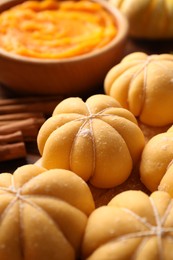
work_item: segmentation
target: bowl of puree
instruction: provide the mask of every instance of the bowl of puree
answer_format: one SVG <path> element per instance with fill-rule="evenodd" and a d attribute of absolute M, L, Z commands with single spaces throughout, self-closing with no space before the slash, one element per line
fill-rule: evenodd
<path fill-rule="evenodd" d="M 91 92 L 102 87 L 105 76 L 109 69 L 121 60 L 125 46 L 128 33 L 128 23 L 125 17 L 114 7 L 109 3 L 103 0 L 67 0 L 63 1 L 51 0 L 33 1 L 11 0 L 1 0 L 0 7 L 0 82 L 6 86 L 18 92 L 33 94 L 45 94 L 76 95 Z"/>

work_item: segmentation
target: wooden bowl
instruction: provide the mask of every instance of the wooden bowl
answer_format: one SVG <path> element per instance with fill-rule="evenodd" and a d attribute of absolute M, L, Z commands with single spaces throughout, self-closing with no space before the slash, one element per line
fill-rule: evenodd
<path fill-rule="evenodd" d="M 102 87 L 105 76 L 109 69 L 119 62 L 121 60 L 125 46 L 128 33 L 128 24 L 127 20 L 117 9 L 107 2 L 103 0 L 91 0 L 98 3 L 114 16 L 116 25 L 118 30 L 117 34 L 113 40 L 104 47 L 96 51 L 72 58 L 68 58 L 60 60 L 42 59 L 26 57 L 10 53 L 0 48 L 0 82 L 6 86 L 18 92 L 32 94 L 44 94 L 76 95 L 91 92 Z M 0 12 L 1 12 L 17 4 L 24 2 L 26 0 L 1 0 L 0 5 Z"/>

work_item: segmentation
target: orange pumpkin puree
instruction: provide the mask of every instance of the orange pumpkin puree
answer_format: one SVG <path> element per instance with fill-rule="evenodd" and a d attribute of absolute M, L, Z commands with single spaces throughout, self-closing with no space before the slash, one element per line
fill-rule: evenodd
<path fill-rule="evenodd" d="M 109 43 L 116 35 L 117 29 L 115 22 L 111 14 L 103 8 L 100 4 L 86 0 L 76 1 L 67 1 L 45 0 L 43 1 L 27 1 L 5 11 L 0 14 L 0 47 L 6 51 L 28 57 L 50 59 L 62 59 L 81 55 L 102 47 Z"/>

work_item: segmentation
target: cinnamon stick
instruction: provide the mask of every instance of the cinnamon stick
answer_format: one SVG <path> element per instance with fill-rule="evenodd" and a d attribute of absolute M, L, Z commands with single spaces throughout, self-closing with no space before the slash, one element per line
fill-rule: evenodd
<path fill-rule="evenodd" d="M 15 114 L 9 114 L 0 116 L 0 126 L 1 126 L 13 123 L 13 124 L 16 123 L 20 122 L 26 119 L 35 118 L 36 120 L 40 120 L 40 122 L 44 122 L 45 121 L 45 117 L 40 113 L 19 113 Z"/>
<path fill-rule="evenodd" d="M 28 97 L 23 97 L 13 98 L 1 99 L 0 102 L 0 106 L 8 105 L 12 105 L 29 103 L 48 102 L 52 101 L 56 101 L 57 103 L 63 100 L 63 97 L 61 96 L 33 96 L 35 97 L 32 96 Z"/>
<path fill-rule="evenodd" d="M 1 99 L 0 102 L 0 161 L 5 161 L 20 158 L 26 157 L 27 152 L 26 151 L 26 147 L 24 142 L 36 141 L 39 129 L 45 121 L 47 116 L 51 115 L 54 109 L 59 102 L 63 100 L 63 97 L 57 97 L 31 97 L 21 98 Z"/>
<path fill-rule="evenodd" d="M 30 119 L 26 119 L 14 122 L 9 123 L 5 125 L 0 126 L 0 135 L 5 135 L 13 133 L 17 131 L 21 131 L 24 139 L 26 141 L 32 140 L 36 139 L 36 137 L 41 126 L 45 121 L 45 119 L 43 118 L 28 118 Z"/>
<path fill-rule="evenodd" d="M 45 102 L 33 103 L 20 104 L 12 105 L 8 105 L 0 106 L 0 112 L 1 116 L 3 114 L 17 113 L 26 112 L 41 112 L 45 114 L 45 115 L 49 115 L 52 114 L 53 111 L 56 106 L 57 106 L 58 102 L 56 101 L 53 101 L 49 102 Z"/>
<path fill-rule="evenodd" d="M 22 158 L 26 157 L 26 153 L 25 144 L 23 142 L 19 142 L 17 143 L 4 145 L 0 145 L 0 160 L 1 162 L 4 161 L 20 158 Z"/>
<path fill-rule="evenodd" d="M 22 98 L 10 99 L 6 99 L 0 100 L 0 115 L 7 114 L 17 113 L 26 112 L 40 112 L 46 115 L 51 115 L 54 109 L 63 98 L 61 97 L 51 97 L 53 98 L 47 97 L 42 97 L 40 98 L 34 97 L 32 98 Z"/>
<path fill-rule="evenodd" d="M 0 134 L 6 134 L 11 133 L 17 131 L 19 130 L 17 129 L 21 129 L 21 130 L 31 126 L 35 126 L 39 127 L 44 123 L 45 119 L 43 118 L 28 118 L 30 119 L 26 119 L 15 122 L 12 122 L 3 126 L 0 127 Z"/>
<path fill-rule="evenodd" d="M 0 135 L 0 145 L 3 145 L 13 143 L 22 142 L 23 140 L 23 136 L 21 131 L 16 131 L 16 132 L 8 134 L 2 135 Z"/>
<path fill-rule="evenodd" d="M 44 117 L 43 113 L 37 112 L 20 112 L 22 113 L 18 113 L 6 114 L 0 115 L 0 122 L 13 121 L 25 119 L 30 118 L 37 117 L 42 118 Z"/>

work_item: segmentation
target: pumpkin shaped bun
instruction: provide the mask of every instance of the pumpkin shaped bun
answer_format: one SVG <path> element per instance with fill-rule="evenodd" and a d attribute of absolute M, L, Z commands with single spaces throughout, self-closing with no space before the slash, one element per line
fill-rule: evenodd
<path fill-rule="evenodd" d="M 152 193 L 150 197 L 142 191 L 134 191 L 130 190 L 121 193 L 114 197 L 107 206 L 103 206 L 93 211 L 89 217 L 85 231 L 83 242 L 83 251 L 84 259 L 91 260 L 105 259 L 118 260 L 137 259 L 141 260 L 148 259 L 156 260 L 160 259 L 169 260 L 173 260 L 173 200 L 168 193 L 159 191 Z"/>
<path fill-rule="evenodd" d="M 38 146 L 42 159 L 42 166 L 48 169 L 55 168 L 62 168 L 73 171 L 86 181 L 90 181 L 95 186 L 101 188 L 107 188 L 114 187 L 124 182 L 130 174 L 134 164 L 138 161 L 145 143 L 143 134 L 140 128 L 138 127 L 137 122 L 133 114 L 127 110 L 121 107 L 119 103 L 113 98 L 102 94 L 90 96 L 85 103 L 81 98 L 74 97 L 66 99 L 59 103 L 55 109 L 52 116 L 43 124 L 38 134 Z"/>
<path fill-rule="evenodd" d="M 109 0 L 110 4 L 111 3 L 123 13 L 127 18 L 129 22 L 130 28 L 130 35 L 137 38 L 154 39 L 160 39 L 173 38 L 173 0 L 162 0 L 164 1 L 156 0 L 138 0 L 140 1 L 134 0 Z"/>
<path fill-rule="evenodd" d="M 140 165 L 140 177 L 143 184 L 151 191 L 157 190 L 157 189 L 166 191 L 170 193 L 172 197 L 173 195 L 173 164 L 172 166 L 173 158 L 173 126 L 168 129 L 168 131 L 157 135 L 151 138 L 147 144 L 146 145 L 142 153 Z"/>
<path fill-rule="evenodd" d="M 44 169 L 35 165 L 24 165 L 16 170 L 13 175 L 9 173 L 4 173 L 0 174 L 0 215 L 1 219 L 0 234 L 0 259 L 5 260 L 49 260 L 65 260 L 63 259 L 75 260 L 77 256 L 81 242 L 82 237 L 86 226 L 88 216 L 95 208 L 92 196 L 88 187 L 84 181 L 75 174 L 69 171 L 56 169 L 47 171 Z"/>
<path fill-rule="evenodd" d="M 113 97 L 125 108 L 129 110 L 143 123 L 150 126 L 164 126 L 173 123 L 173 55 L 169 54 L 152 55 L 148 55 L 142 52 L 135 52 L 128 55 L 117 65 L 112 68 L 107 74 L 105 78 L 104 87 L 106 94 L 107 94 Z"/>

